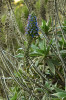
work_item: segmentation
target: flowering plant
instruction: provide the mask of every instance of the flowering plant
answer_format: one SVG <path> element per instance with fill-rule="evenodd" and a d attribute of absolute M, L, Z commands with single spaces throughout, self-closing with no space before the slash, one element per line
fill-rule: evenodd
<path fill-rule="evenodd" d="M 29 13 L 28 19 L 28 23 L 26 29 L 26 34 L 28 34 L 33 37 L 37 36 L 38 34 L 39 36 L 38 31 L 39 29 L 37 23 L 37 19 L 33 11 L 30 15 Z"/>

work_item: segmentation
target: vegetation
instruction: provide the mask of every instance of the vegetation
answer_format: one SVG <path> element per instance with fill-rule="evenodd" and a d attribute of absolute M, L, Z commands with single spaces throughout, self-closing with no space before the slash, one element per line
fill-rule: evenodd
<path fill-rule="evenodd" d="M 61 0 L 20 0 L 17 2 L 14 1 L 16 0 L 7 0 L 3 1 L 1 0 L 0 3 L 1 4 L 0 9 L 0 56 L 0 100 L 66 100 L 66 20 L 65 9 L 66 9 L 65 5 L 66 1 L 64 0 L 61 3 Z"/>

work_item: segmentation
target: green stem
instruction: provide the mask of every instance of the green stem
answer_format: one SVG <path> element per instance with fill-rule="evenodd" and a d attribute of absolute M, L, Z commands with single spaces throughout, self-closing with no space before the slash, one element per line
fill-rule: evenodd
<path fill-rule="evenodd" d="M 27 48 L 26 49 L 25 54 L 26 66 L 30 65 L 29 64 L 29 50 L 31 46 L 32 40 L 33 40 L 31 36 L 30 38 L 29 36 Z"/>

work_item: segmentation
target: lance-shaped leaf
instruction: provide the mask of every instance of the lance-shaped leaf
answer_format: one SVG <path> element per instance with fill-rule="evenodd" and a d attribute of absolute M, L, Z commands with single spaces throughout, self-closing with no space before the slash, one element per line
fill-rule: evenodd
<path fill-rule="evenodd" d="M 51 60 L 49 59 L 48 58 L 47 63 L 52 73 L 55 74 L 55 67 Z"/>

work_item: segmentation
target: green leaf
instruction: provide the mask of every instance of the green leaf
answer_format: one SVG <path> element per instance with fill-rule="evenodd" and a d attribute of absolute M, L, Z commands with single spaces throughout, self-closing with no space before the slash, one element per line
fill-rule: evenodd
<path fill-rule="evenodd" d="M 42 41 L 38 43 L 40 44 L 39 45 L 40 49 L 44 50 L 44 42 Z"/>
<path fill-rule="evenodd" d="M 48 23 L 48 27 L 50 27 L 51 23 L 51 16 Z"/>
<path fill-rule="evenodd" d="M 66 50 L 61 50 L 60 53 L 63 57 L 66 57 Z"/>
<path fill-rule="evenodd" d="M 35 88 L 35 91 L 45 92 L 44 91 L 42 88 Z"/>
<path fill-rule="evenodd" d="M 23 96 L 22 95 L 22 100 L 26 100 L 27 99 Z"/>
<path fill-rule="evenodd" d="M 42 100 L 46 100 L 47 95 L 45 94 L 42 99 Z"/>
<path fill-rule="evenodd" d="M 38 56 L 42 56 L 42 54 L 41 53 L 37 53 L 33 52 L 29 54 L 31 55 L 29 56 L 33 57 Z"/>
<path fill-rule="evenodd" d="M 53 39 L 51 39 L 49 43 L 50 46 L 53 42 Z"/>
<path fill-rule="evenodd" d="M 66 98 L 66 92 L 58 92 L 53 94 L 51 94 L 58 97 L 59 98 Z"/>
<path fill-rule="evenodd" d="M 18 48 L 16 52 L 19 54 L 20 53 L 21 54 L 22 53 L 23 54 L 24 53 L 23 48 Z"/>
<path fill-rule="evenodd" d="M 40 49 L 46 51 L 47 45 L 46 44 L 46 40 L 44 38 L 40 43 L 39 41 L 39 45 Z"/>
<path fill-rule="evenodd" d="M 15 92 L 14 96 L 9 100 L 17 100 L 17 92 Z"/>
<path fill-rule="evenodd" d="M 35 61 L 35 66 L 37 66 L 39 62 L 39 60 Z"/>
<path fill-rule="evenodd" d="M 64 90 L 60 89 L 55 86 L 53 86 L 55 91 L 58 92 L 64 92 Z"/>
<path fill-rule="evenodd" d="M 61 99 L 55 98 L 50 99 L 53 100 L 59 100 Z"/>
<path fill-rule="evenodd" d="M 38 52 L 36 53 L 42 53 L 40 54 L 44 55 L 44 50 L 39 49 L 35 50 Z"/>
<path fill-rule="evenodd" d="M 55 57 L 52 59 L 53 64 L 56 66 L 60 66 L 61 65 L 59 60 L 56 56 L 55 58 L 56 55 L 52 55 L 54 54 L 50 55 Z"/>
<path fill-rule="evenodd" d="M 61 50 L 60 53 L 62 54 L 66 54 L 66 50 Z"/>
<path fill-rule="evenodd" d="M 20 53 L 17 55 L 14 56 L 18 58 L 23 58 L 24 56 L 24 55 Z"/>
<path fill-rule="evenodd" d="M 49 26 L 50 25 L 46 25 L 46 21 L 44 20 L 42 20 L 42 27 L 41 25 L 42 30 L 46 33 L 44 34 L 48 34 Z M 49 24 L 50 24 L 50 23 L 49 22 Z"/>
<path fill-rule="evenodd" d="M 49 54 L 50 46 L 48 46 L 46 50 L 46 55 L 48 55 Z"/>
<path fill-rule="evenodd" d="M 53 90 L 55 89 L 51 86 L 51 83 L 48 83 L 46 80 L 45 86 L 46 88 L 52 91 Z"/>
<path fill-rule="evenodd" d="M 44 28 L 46 24 L 46 21 L 44 20 L 42 20 L 42 27 Z"/>
<path fill-rule="evenodd" d="M 39 48 L 35 45 L 33 44 L 32 43 L 31 48 L 35 50 L 36 49 L 37 49 Z"/>
<path fill-rule="evenodd" d="M 45 25 L 45 33 L 48 34 L 49 26 Z"/>
<path fill-rule="evenodd" d="M 46 88 L 52 91 L 54 89 L 51 85 L 51 84 L 46 81 L 45 86 Z"/>
<path fill-rule="evenodd" d="M 55 67 L 51 60 L 49 59 L 48 58 L 47 63 L 52 73 L 55 75 Z"/>

